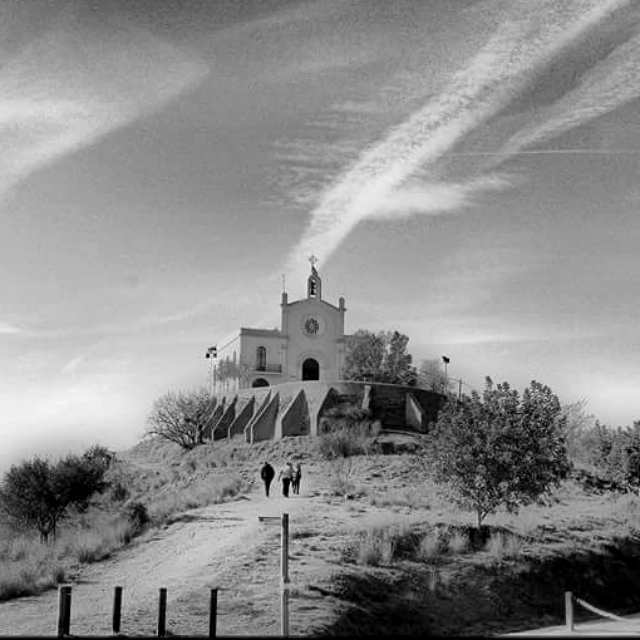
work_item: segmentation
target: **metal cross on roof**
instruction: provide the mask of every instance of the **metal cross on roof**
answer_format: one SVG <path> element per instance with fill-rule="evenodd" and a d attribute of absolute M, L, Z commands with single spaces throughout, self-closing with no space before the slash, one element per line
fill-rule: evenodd
<path fill-rule="evenodd" d="M 316 256 L 312 254 L 308 259 L 311 264 L 312 268 L 316 266 L 315 265 L 318 261 L 318 260 Z"/>

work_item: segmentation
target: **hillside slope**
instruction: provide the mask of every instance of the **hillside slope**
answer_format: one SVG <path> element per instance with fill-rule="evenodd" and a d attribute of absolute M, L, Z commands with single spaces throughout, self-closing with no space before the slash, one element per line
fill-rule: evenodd
<path fill-rule="evenodd" d="M 640 543 L 635 536 L 640 518 L 640 502 L 635 498 L 588 494 L 569 481 L 547 501 L 522 511 L 518 517 L 500 513 L 489 520 L 491 537 L 483 544 L 472 545 L 469 536 L 472 517 L 453 508 L 446 491 L 428 482 L 423 457 L 411 453 L 363 456 L 336 462 L 322 461 L 314 438 L 293 438 L 251 446 L 215 443 L 186 453 L 164 445 L 146 443 L 123 455 L 130 472 L 137 472 L 140 489 L 151 493 L 152 479 L 164 474 L 172 478 L 173 491 L 187 492 L 205 483 L 215 483 L 222 473 L 237 473 L 250 488 L 246 495 L 230 502 L 187 510 L 163 528 L 150 530 L 129 547 L 106 561 L 84 567 L 73 585 L 71 634 L 110 634 L 113 586 L 124 586 L 122 633 L 152 635 L 156 628 L 158 588 L 168 588 L 167 628 L 174 635 L 206 635 L 208 628 L 209 588 L 218 587 L 218 632 L 222 635 L 273 635 L 279 633 L 279 527 L 258 522 L 258 516 L 290 513 L 291 634 L 296 635 L 326 635 L 368 633 L 494 634 L 563 623 L 563 590 L 568 589 L 599 606 L 621 613 L 640 609 Z M 0 603 L 0 635 L 55 634 L 58 593 L 50 591 L 42 595 Z M 265 457 L 277 466 L 291 456 L 304 460 L 301 496 L 282 497 L 277 487 L 267 499 L 256 475 Z M 404 446 L 416 445 L 408 435 Z"/>

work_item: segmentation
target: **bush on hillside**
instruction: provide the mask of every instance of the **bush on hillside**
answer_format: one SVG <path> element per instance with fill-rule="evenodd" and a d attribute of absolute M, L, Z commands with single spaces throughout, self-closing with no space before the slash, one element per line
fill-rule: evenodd
<path fill-rule="evenodd" d="M 429 436 L 429 456 L 436 480 L 450 484 L 459 507 L 476 512 L 478 529 L 486 516 L 504 505 L 510 513 L 517 511 L 520 505 L 532 503 L 567 474 L 569 467 L 564 440 L 564 419 L 558 399 L 549 388 L 533 380 L 521 396 L 505 382 L 496 386 L 488 379 L 482 397 L 475 391 L 471 397 L 464 396 L 461 401 L 450 399 L 441 412 Z"/>
<path fill-rule="evenodd" d="M 97 456 L 95 446 L 82 456 L 68 455 L 54 464 L 37 456 L 32 460 L 13 465 L 5 475 L 0 490 L 0 508 L 13 523 L 30 528 L 36 528 L 43 542 L 47 542 L 51 534 L 54 538 L 59 521 L 65 517 L 72 506 L 80 512 L 86 511 L 93 496 L 104 491 L 108 485 L 104 477 L 113 456 L 102 455 L 107 451 L 100 448 Z"/>
<path fill-rule="evenodd" d="M 186 450 L 192 449 L 203 442 L 206 427 L 214 407 L 214 400 L 205 388 L 194 391 L 186 392 L 182 391 L 178 392 L 169 391 L 155 400 L 147 420 L 147 435 L 155 436 L 176 444 Z"/>
<path fill-rule="evenodd" d="M 373 447 L 375 437 L 380 433 L 381 427 L 379 421 L 373 421 L 371 411 L 348 404 L 343 404 L 329 410 L 323 417 L 320 422 L 319 451 L 323 458 L 329 460 L 341 457 L 345 458 L 350 456 L 367 454 Z"/>
<path fill-rule="evenodd" d="M 132 501 L 125 505 L 123 512 L 130 526 L 133 536 L 137 535 L 142 532 L 145 526 L 151 521 L 145 504 L 139 501 Z"/>
<path fill-rule="evenodd" d="M 640 421 L 635 421 L 631 427 L 613 429 L 603 425 L 596 421 L 594 425 L 579 434 L 576 462 L 592 471 L 597 478 L 611 487 L 626 491 L 635 490 L 640 487 Z"/>

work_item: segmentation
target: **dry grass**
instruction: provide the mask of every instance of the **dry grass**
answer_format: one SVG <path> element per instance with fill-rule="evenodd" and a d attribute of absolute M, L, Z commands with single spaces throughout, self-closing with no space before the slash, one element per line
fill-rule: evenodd
<path fill-rule="evenodd" d="M 172 516 L 177 515 L 187 510 L 211 504 L 217 504 L 232 499 L 237 496 L 247 492 L 249 488 L 247 484 L 239 475 L 229 474 L 218 478 L 214 481 L 209 479 L 203 480 L 185 489 L 166 492 L 148 503 L 148 512 L 151 519 L 155 524 L 161 524 L 170 521 Z"/>
<path fill-rule="evenodd" d="M 84 515 L 78 515 L 62 523 L 57 539 L 49 545 L 42 544 L 36 535 L 19 535 L 5 527 L 0 538 L 0 601 L 26 595 L 36 594 L 65 580 L 81 565 L 101 561 L 129 543 L 139 531 L 139 527 L 120 512 L 123 507 L 122 500 L 115 500 L 112 493 L 108 493 L 98 499 L 98 506 Z M 211 447 L 202 447 L 186 453 L 157 441 L 145 444 L 149 457 L 124 456 L 111 473 L 114 481 L 125 487 L 132 501 L 143 501 L 154 525 L 161 525 L 188 509 L 229 500 L 249 490 L 251 483 L 247 473 L 243 476 L 234 470 L 221 471 L 235 460 L 247 458 L 248 453 L 244 447 L 222 447 L 220 451 L 213 452 Z"/>
<path fill-rule="evenodd" d="M 455 531 L 448 541 L 448 549 L 449 553 L 456 555 L 466 552 L 469 548 L 470 544 L 469 538 L 467 534 L 461 531 Z"/>
<path fill-rule="evenodd" d="M 489 557 L 500 560 L 508 558 L 515 558 L 521 555 L 522 551 L 522 546 L 521 539 L 517 536 L 510 533 L 506 533 L 499 531 L 493 531 L 485 547 Z"/>
<path fill-rule="evenodd" d="M 149 443 L 123 457 L 123 482 L 130 492 L 130 498 L 145 501 L 154 523 L 167 522 L 187 509 L 228 500 L 255 486 L 261 462 L 268 460 L 277 467 L 290 457 L 304 459 L 309 475 L 303 478 L 303 492 L 308 477 L 318 484 L 307 495 L 310 501 L 320 495 L 318 514 L 292 531 L 292 551 L 303 551 L 291 566 L 300 582 L 318 586 L 322 572 L 327 572 L 325 585 L 332 598 L 321 596 L 293 599 L 299 616 L 308 616 L 307 627 L 299 629 L 301 635 L 313 635 L 314 624 L 326 611 L 358 603 L 354 629 L 360 629 L 362 608 L 371 604 L 355 589 L 351 599 L 336 590 L 331 581 L 343 569 L 356 575 L 379 577 L 378 589 L 397 605 L 400 619 L 422 609 L 445 625 L 456 624 L 466 632 L 468 623 L 498 615 L 495 604 L 481 610 L 480 600 L 493 598 L 494 581 L 508 579 L 512 567 L 522 568 L 522 582 L 527 580 L 528 563 L 533 556 L 537 565 L 553 553 L 571 559 L 598 539 L 612 539 L 614 535 L 627 535 L 640 530 L 640 498 L 631 495 L 610 497 L 589 494 L 568 482 L 545 501 L 522 509 L 516 514 L 500 512 L 487 518 L 486 525 L 492 534 L 483 547 L 471 532 L 474 516 L 457 509 L 444 488 L 435 486 L 427 477 L 424 462 L 412 454 L 372 455 L 351 458 L 346 462 L 322 462 L 312 438 L 304 437 L 249 445 L 238 441 L 209 443 L 186 453 L 162 443 Z M 18 594 L 65 577 L 70 568 L 58 556 L 45 554 L 39 563 L 27 540 L 18 539 L 0 545 L 0 594 Z M 119 537 L 102 540 L 92 527 L 76 531 L 77 537 L 65 541 L 65 554 L 75 562 L 95 562 L 108 553 Z M 247 589 L 247 606 L 273 599 L 273 591 L 252 579 L 237 587 Z M 374 598 L 368 613 L 378 617 L 372 628 L 377 630 L 379 620 L 396 620 L 395 609 Z M 252 562 L 250 567 L 262 567 L 265 581 L 278 571 L 275 564 Z M 324 499 L 330 493 L 351 494 L 352 500 Z M 401 588 L 393 581 L 405 571 L 411 576 Z M 509 602 L 515 589 L 504 587 L 501 603 Z M 468 620 L 454 619 L 461 602 Z M 397 511 L 407 520 L 398 523 Z"/>
<path fill-rule="evenodd" d="M 396 506 L 409 507 L 413 509 L 430 509 L 432 505 L 432 497 L 424 487 L 403 487 L 405 488 L 394 489 L 384 492 L 376 492 L 370 496 L 370 504 L 379 507 L 389 507 Z"/>
<path fill-rule="evenodd" d="M 433 564 L 440 560 L 446 551 L 446 543 L 439 533 L 437 529 L 432 529 L 421 538 L 419 549 L 419 558 L 423 561 L 429 564 Z"/>

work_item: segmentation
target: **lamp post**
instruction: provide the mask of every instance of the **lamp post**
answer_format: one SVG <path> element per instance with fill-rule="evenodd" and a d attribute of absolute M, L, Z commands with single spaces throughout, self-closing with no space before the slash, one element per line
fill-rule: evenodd
<path fill-rule="evenodd" d="M 443 355 L 442 358 L 444 365 L 445 376 L 447 383 L 447 392 L 449 388 L 449 382 L 448 371 L 447 367 L 450 361 L 448 357 Z M 458 383 L 458 400 L 462 399 L 461 398 L 462 392 L 462 379 L 452 379 Z"/>
<path fill-rule="evenodd" d="M 442 358 L 444 365 L 445 376 L 446 376 L 448 380 L 447 367 L 447 366 L 450 361 L 450 359 L 446 356 L 443 355 Z"/>
<path fill-rule="evenodd" d="M 215 376 L 216 366 L 215 362 L 217 358 L 217 346 L 214 345 L 208 348 L 204 357 L 211 360 L 210 375 L 210 395 L 213 396 L 215 388 Z"/>

